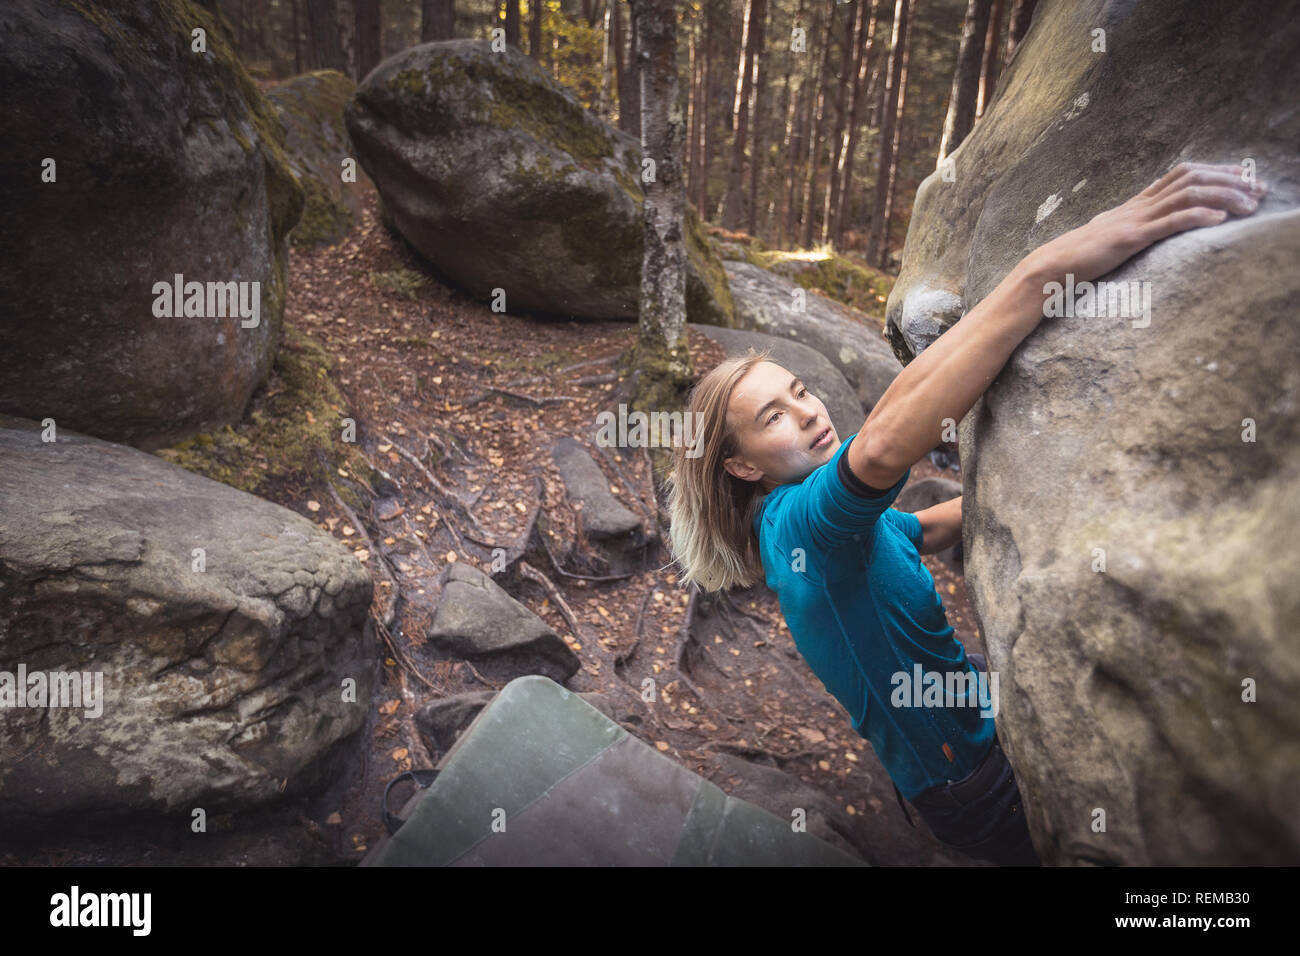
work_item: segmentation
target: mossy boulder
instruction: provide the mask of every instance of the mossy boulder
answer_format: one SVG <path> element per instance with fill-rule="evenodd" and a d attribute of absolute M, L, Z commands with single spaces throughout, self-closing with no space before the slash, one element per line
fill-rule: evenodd
<path fill-rule="evenodd" d="M 285 153 L 305 192 L 305 205 L 301 219 L 290 235 L 292 244 L 306 246 L 333 244 L 347 234 L 359 218 L 369 180 L 358 167 L 355 183 L 343 182 L 343 160 L 355 159 L 342 114 L 355 91 L 355 82 L 336 70 L 321 70 L 294 77 L 277 84 L 266 92 L 285 130 Z"/>
<path fill-rule="evenodd" d="M 334 476 L 360 476 L 373 486 L 375 482 L 371 467 L 353 443 L 341 440 L 348 411 L 333 380 L 334 360 L 321 344 L 286 321 L 283 339 L 265 389 L 258 389 L 249 403 L 247 416 L 241 422 L 197 435 L 168 448 L 157 449 L 154 454 L 186 469 L 249 493 L 271 498 L 279 487 L 300 495 L 307 487 L 333 481 L 347 499 L 350 485 Z"/>
<path fill-rule="evenodd" d="M 6 108 L 0 116 L 0 176 L 9 187 L 0 210 L 0 230 L 14 238 L 0 264 L 0 286 L 6 290 L 4 318 L 0 322 L 0 409 L 150 449 L 239 419 L 249 397 L 270 369 L 280 334 L 285 293 L 288 235 L 301 214 L 304 194 L 283 152 L 281 125 L 207 10 L 187 0 L 14 0 L 0 6 L 0 84 L 6 92 Z M 172 283 L 177 274 L 187 283 L 242 283 L 257 307 L 257 324 L 203 298 L 202 315 L 161 317 L 155 283 Z M 194 31 L 202 29 L 207 48 L 196 52 Z"/>
<path fill-rule="evenodd" d="M 824 248 L 809 250 L 763 250 L 751 245 L 743 250 L 746 261 L 792 280 L 807 290 L 819 292 L 832 299 L 877 319 L 883 324 L 888 296 L 894 285 L 894 278 L 846 255 Z"/>
<path fill-rule="evenodd" d="M 392 224 L 439 272 L 479 296 L 504 288 L 508 310 L 565 314 L 578 318 L 633 319 L 637 316 L 643 248 L 640 142 L 596 118 L 532 59 L 512 47 L 496 54 L 487 41 L 455 40 L 418 45 L 387 59 L 363 80 L 345 113 L 348 129 L 364 167 L 376 184 Z M 692 210 L 683 221 L 690 257 L 686 312 L 692 321 L 732 326 L 735 312 L 721 264 Z"/>

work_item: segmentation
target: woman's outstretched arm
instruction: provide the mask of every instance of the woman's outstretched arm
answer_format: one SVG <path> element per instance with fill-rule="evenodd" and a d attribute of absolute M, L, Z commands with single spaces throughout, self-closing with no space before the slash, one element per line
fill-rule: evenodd
<path fill-rule="evenodd" d="M 1242 167 L 1182 163 L 1131 199 L 1047 243 L 1025 257 L 990 294 L 938 338 L 898 374 L 875 407 L 847 451 L 850 469 L 872 488 L 889 488 L 915 462 L 939 443 L 945 418 L 958 423 L 1000 372 L 1012 352 L 1044 317 L 1045 285 L 1072 273 L 1076 282 L 1091 280 L 1110 272 L 1139 251 L 1168 236 L 1189 229 L 1221 223 L 1229 213 L 1247 215 L 1254 211 L 1265 188 L 1244 181 Z"/>

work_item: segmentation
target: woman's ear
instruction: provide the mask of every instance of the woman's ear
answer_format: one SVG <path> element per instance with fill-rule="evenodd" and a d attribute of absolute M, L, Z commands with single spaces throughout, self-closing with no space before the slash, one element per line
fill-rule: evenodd
<path fill-rule="evenodd" d="M 740 457 L 733 457 L 724 460 L 723 467 L 732 475 L 742 480 L 749 481 L 759 481 L 763 476 L 761 471 Z"/>

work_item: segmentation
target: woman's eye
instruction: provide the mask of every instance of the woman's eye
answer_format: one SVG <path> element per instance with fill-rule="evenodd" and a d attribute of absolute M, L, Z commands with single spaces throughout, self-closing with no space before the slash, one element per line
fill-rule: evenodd
<path fill-rule="evenodd" d="M 802 397 L 807 394 L 808 394 L 808 391 L 805 386 L 800 392 L 798 397 Z"/>

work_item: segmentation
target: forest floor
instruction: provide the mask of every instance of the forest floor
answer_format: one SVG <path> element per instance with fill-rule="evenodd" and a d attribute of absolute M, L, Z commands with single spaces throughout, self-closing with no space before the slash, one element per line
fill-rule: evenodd
<path fill-rule="evenodd" d="M 873 750 L 799 655 L 773 593 L 761 585 L 720 600 L 689 600 L 673 573 L 646 452 L 598 448 L 593 439 L 598 413 L 609 406 L 617 359 L 637 335 L 633 322 L 578 322 L 502 313 L 432 278 L 413 250 L 379 223 L 373 193 L 358 226 L 338 245 L 292 252 L 284 321 L 315 339 L 329 354 L 344 416 L 356 420 L 356 452 L 388 479 L 363 509 L 349 508 L 322 479 L 267 481 L 258 492 L 324 528 L 357 555 L 372 573 L 379 671 L 359 754 L 340 782 L 293 817 L 314 846 L 313 862 L 356 863 L 384 832 L 381 804 L 385 785 L 404 770 L 432 767 L 443 754 L 428 751 L 413 717 L 430 700 L 462 692 L 500 689 L 466 661 L 440 660 L 425 645 L 447 564 L 466 561 L 491 574 L 494 546 L 518 556 L 542 514 L 554 560 L 534 575 L 498 576 L 498 582 L 567 641 L 583 663 L 566 687 L 625 700 L 647 675 L 656 680 L 661 700 L 623 724 L 629 732 L 738 797 L 762 803 L 748 765 L 777 768 L 833 800 L 822 809 L 841 846 L 875 863 L 870 847 L 881 847 L 882 861 L 968 863 L 933 840 L 922 824 L 909 829 Z M 579 439 L 605 472 L 616 497 L 656 531 L 641 572 L 610 582 L 572 576 L 591 572 L 551 449 L 565 435 Z M 4 857 L 7 862 L 48 863 L 192 862 L 192 851 L 123 840 L 112 849 L 48 848 L 32 858 Z M 966 650 L 983 652 L 962 574 L 935 556 L 922 556 Z M 723 358 L 721 347 L 692 331 L 690 341 L 695 370 L 701 375 Z M 242 852 L 250 862 L 292 862 L 297 849 Z M 932 475 L 961 478 L 923 459 L 912 467 L 910 483 Z M 367 486 L 361 469 L 344 464 L 338 474 L 353 485 Z"/>
<path fill-rule="evenodd" d="M 425 754 L 410 717 L 426 701 L 458 692 L 496 688 L 465 663 L 429 660 L 420 648 L 436 605 L 437 579 L 451 561 L 469 561 L 491 573 L 491 545 L 509 546 L 528 534 L 530 517 L 540 507 L 565 554 L 575 541 L 576 519 L 550 451 L 555 441 L 567 435 L 582 440 L 607 475 L 616 497 L 657 526 L 649 456 L 598 450 L 591 439 L 598 412 L 607 407 L 614 383 L 590 380 L 614 371 L 617 357 L 636 337 L 635 322 L 567 322 L 500 313 L 433 279 L 410 289 L 395 277 L 423 271 L 416 254 L 378 223 L 373 198 L 359 227 L 339 245 L 293 255 L 285 319 L 321 342 L 338 363 L 337 382 L 364 453 L 400 486 L 398 500 L 361 519 L 370 539 L 365 543 L 331 496 L 317 488 L 291 489 L 279 503 L 309 517 L 362 555 L 376 580 L 376 605 L 388 607 L 396 587 L 405 595 L 389 633 L 405 661 L 386 651 L 370 732 L 366 767 L 321 822 L 342 856 L 363 854 L 382 833 L 380 809 L 384 783 L 406 768 L 429 766 L 442 754 Z M 761 586 L 736 595 L 713 615 L 696 614 L 693 640 L 709 648 L 684 682 L 674 656 L 689 604 L 670 567 L 665 531 L 640 574 L 612 582 L 591 582 L 542 567 L 583 632 L 576 637 L 547 585 L 530 581 L 511 593 L 567 640 L 584 664 L 567 685 L 570 690 L 608 692 L 618 680 L 639 687 L 643 675 L 654 675 L 664 702 L 628 730 L 729 791 L 729 775 L 708 757 L 725 751 L 778 767 L 831 796 L 848 816 L 880 814 L 886 807 L 862 785 L 865 777 L 889 782 L 867 742 L 852 730 L 847 715 L 798 655 L 773 593 Z M 952 624 L 968 651 L 983 652 L 962 574 L 934 556 L 924 556 Z M 443 490 L 465 502 L 491 539 L 466 540 L 465 519 L 407 455 L 425 458 L 430 440 L 449 449 L 434 470 Z M 719 345 L 691 332 L 693 366 L 702 374 L 723 358 Z M 912 467 L 910 482 L 942 473 L 926 458 Z M 907 826 L 891 798 L 887 809 Z M 369 552 L 377 546 L 388 556 L 382 561 Z"/>

